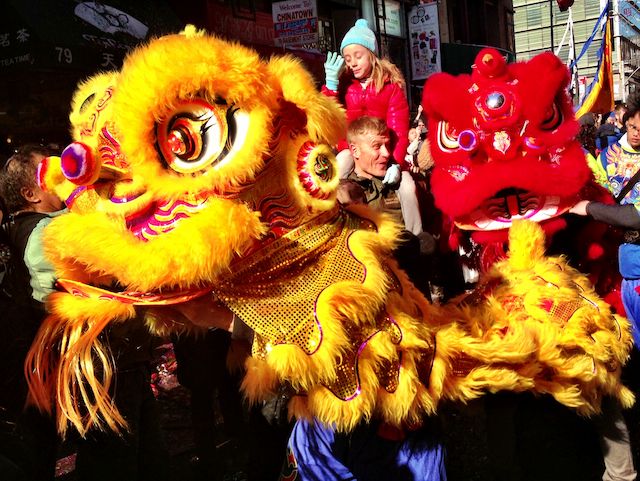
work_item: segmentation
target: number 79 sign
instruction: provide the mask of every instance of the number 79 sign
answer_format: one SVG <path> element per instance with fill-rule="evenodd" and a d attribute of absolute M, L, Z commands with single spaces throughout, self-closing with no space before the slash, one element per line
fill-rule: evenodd
<path fill-rule="evenodd" d="M 67 48 L 59 47 L 55 47 L 55 48 L 57 55 L 57 59 L 58 63 L 62 63 L 71 64 L 73 61 L 73 57 L 71 49 Z"/>

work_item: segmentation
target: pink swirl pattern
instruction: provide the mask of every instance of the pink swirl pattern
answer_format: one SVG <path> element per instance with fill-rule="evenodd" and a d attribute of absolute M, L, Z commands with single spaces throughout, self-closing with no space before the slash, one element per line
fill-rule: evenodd
<path fill-rule="evenodd" d="M 205 208 L 207 203 L 205 196 L 198 198 L 164 201 L 150 204 L 147 208 L 132 215 L 126 218 L 126 224 L 128 229 L 139 239 L 143 241 L 147 241 L 152 239 L 158 235 L 172 231 L 180 220 L 190 217 Z"/>

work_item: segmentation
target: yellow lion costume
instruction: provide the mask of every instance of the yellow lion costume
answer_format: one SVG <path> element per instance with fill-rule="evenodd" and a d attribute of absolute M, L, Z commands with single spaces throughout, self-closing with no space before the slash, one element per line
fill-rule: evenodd
<path fill-rule="evenodd" d="M 582 276 L 561 260 L 543 257 L 544 237 L 535 224 L 514 225 L 510 258 L 497 265 L 485 282 L 482 298 L 442 307 L 430 305 L 391 258 L 400 228 L 386 216 L 361 206 L 346 211 L 334 202 L 338 181 L 331 147 L 345 133 L 345 114 L 334 101 L 318 93 L 309 74 L 291 56 L 262 60 L 251 50 L 187 28 L 183 34 L 159 38 L 129 54 L 122 71 L 97 75 L 80 86 L 73 99 L 71 119 L 74 142 L 59 159 L 49 159 L 40 172 L 42 185 L 65 198 L 71 212 L 55 219 L 45 231 L 46 252 L 56 267 L 60 290 L 48 298 L 49 312 L 25 366 L 33 399 L 45 410 L 55 406 L 61 433 L 71 424 L 83 434 L 93 425 L 118 429 L 127 425 L 108 398 L 113 363 L 99 336 L 106 325 L 143 315 L 151 331 L 160 334 L 194 328 L 166 306 L 206 299 L 229 309 L 255 332 L 243 388 L 250 400 L 265 399 L 284 383 L 295 393 L 289 405 L 291 416 L 313 417 L 344 431 L 375 415 L 395 426 L 419 422 L 425 413 L 433 413 L 440 398 L 467 400 L 492 390 L 529 390 L 551 394 L 559 401 L 584 413 L 598 412 L 602 395 L 611 394 L 628 407 L 634 396 L 619 382 L 620 370 L 628 355 L 631 342 L 626 321 L 613 315 Z"/>

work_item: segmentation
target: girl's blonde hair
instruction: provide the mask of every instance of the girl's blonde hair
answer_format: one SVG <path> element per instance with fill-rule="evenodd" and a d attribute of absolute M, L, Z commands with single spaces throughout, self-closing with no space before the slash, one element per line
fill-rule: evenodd
<path fill-rule="evenodd" d="M 405 80 L 403 75 L 397 66 L 387 59 L 377 57 L 371 50 L 367 49 L 367 53 L 372 67 L 372 70 L 370 75 L 371 81 L 376 93 L 380 92 L 386 82 L 398 84 L 403 90 L 405 86 Z M 349 68 L 344 70 L 348 73 L 349 77 L 352 78 L 352 74 Z"/>
<path fill-rule="evenodd" d="M 389 60 L 385 58 L 378 58 L 373 52 L 369 51 L 368 52 L 372 66 L 371 79 L 372 84 L 377 94 L 381 90 L 386 82 L 398 84 L 403 90 L 405 86 L 405 79 L 398 67 Z"/>

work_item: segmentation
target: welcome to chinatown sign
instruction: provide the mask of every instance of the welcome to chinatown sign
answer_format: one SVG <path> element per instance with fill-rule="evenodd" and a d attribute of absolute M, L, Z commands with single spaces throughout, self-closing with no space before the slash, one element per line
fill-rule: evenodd
<path fill-rule="evenodd" d="M 274 41 L 277 46 L 292 47 L 314 44 L 318 42 L 318 23 L 317 6 L 315 0 L 285 0 L 287 1 L 276 2 L 272 4 L 272 11 L 275 35 Z"/>

